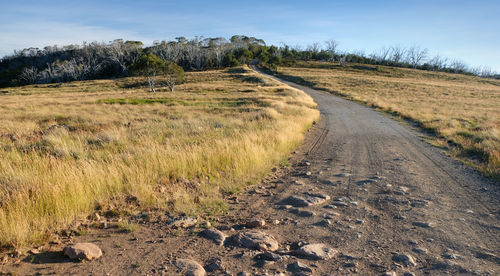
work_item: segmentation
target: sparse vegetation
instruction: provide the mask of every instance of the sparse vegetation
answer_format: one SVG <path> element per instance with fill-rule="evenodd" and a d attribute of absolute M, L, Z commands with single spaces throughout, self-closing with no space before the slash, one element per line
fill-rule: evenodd
<path fill-rule="evenodd" d="M 317 88 L 377 107 L 381 109 L 415 122 L 422 128 L 436 135 L 436 145 L 448 149 L 452 155 L 466 161 L 486 174 L 498 179 L 500 175 L 500 81 L 472 76 L 379 66 L 355 64 L 346 67 L 320 62 L 297 63 L 296 67 L 284 67 L 280 69 L 281 76 L 292 81 Z"/>
<path fill-rule="evenodd" d="M 304 132 L 320 115 L 313 100 L 302 92 L 257 75 L 244 68 L 227 70 L 195 72 L 186 73 L 184 82 L 176 87 L 176 93 L 151 93 L 142 88 L 141 78 L 130 78 L 22 86 L 7 89 L 8 93 L 0 94 L 0 172 L 0 246 L 17 246 L 44 241 L 53 233 L 90 214 L 97 208 L 104 211 L 118 198 L 133 198 L 134 208 L 162 208 L 174 212 L 215 214 L 226 207 L 221 201 L 224 195 L 233 193 L 258 180 L 276 166 L 302 141 Z M 120 215 L 120 211 L 105 211 L 105 216 Z M 157 92 L 169 88 L 159 87 Z"/>

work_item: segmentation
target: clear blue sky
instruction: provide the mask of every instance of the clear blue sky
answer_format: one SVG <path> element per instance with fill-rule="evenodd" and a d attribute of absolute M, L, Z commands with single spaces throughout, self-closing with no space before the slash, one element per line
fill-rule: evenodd
<path fill-rule="evenodd" d="M 398 45 L 405 46 L 418 45 L 428 48 L 432 53 L 463 60 L 471 66 L 486 65 L 500 72 L 500 1 L 401 0 L 397 1 L 374 0 L 358 1 L 271 0 L 237 1 L 180 1 L 119 0 L 56 1 L 46 0 L 27 1 L 0 0 L 0 56 L 10 54 L 16 49 L 49 45 L 62 45 L 87 41 L 109 41 L 117 38 L 140 40 L 149 45 L 155 40 L 168 40 L 180 36 L 192 37 L 196 36 L 213 37 L 220 36 L 228 38 L 234 34 L 240 34 L 262 38 L 269 44 L 277 45 L 282 42 L 292 45 L 300 45 L 304 47 L 313 42 L 322 42 L 328 39 L 338 40 L 340 48 L 348 50 L 363 50 L 368 54 L 384 46 Z"/>

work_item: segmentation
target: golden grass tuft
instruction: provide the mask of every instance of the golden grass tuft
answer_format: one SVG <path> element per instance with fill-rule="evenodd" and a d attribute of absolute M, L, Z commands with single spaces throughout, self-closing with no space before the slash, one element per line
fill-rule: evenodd
<path fill-rule="evenodd" d="M 459 158 L 472 165 L 487 175 L 500 179 L 500 80 L 486 79 L 472 76 L 408 69 L 356 64 L 344 67 L 324 62 L 303 62 L 294 67 L 280 67 L 280 73 L 285 77 L 297 82 L 334 93 L 376 107 L 407 119 L 411 119 L 424 129 L 434 133 L 437 139 L 435 143 L 444 148 L 448 149 L 452 155 Z"/>
<path fill-rule="evenodd" d="M 33 85 L 8 89 L 8 93 L 0 97 L 0 172 L 0 247 L 19 246 L 45 241 L 53 233 L 83 219 L 97 208 L 124 196 L 130 196 L 137 199 L 135 203 L 140 208 L 162 208 L 172 212 L 212 214 L 224 209 L 223 195 L 237 192 L 243 187 L 259 180 L 301 143 L 305 132 L 320 115 L 312 98 L 299 91 L 258 75 L 245 68 L 238 69 L 187 73 L 185 83 L 176 87 L 176 92 L 171 93 L 165 88 L 154 94 L 141 86 L 142 79 L 131 78 L 77 82 L 53 85 Z"/>

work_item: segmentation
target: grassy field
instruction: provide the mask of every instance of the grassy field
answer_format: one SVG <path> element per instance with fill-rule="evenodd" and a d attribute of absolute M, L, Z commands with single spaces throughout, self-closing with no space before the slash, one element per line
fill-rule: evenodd
<path fill-rule="evenodd" d="M 345 67 L 323 62 L 301 62 L 295 67 L 280 67 L 279 72 L 283 77 L 293 81 L 337 94 L 379 108 L 415 122 L 421 127 L 433 133 L 438 138 L 432 142 L 438 146 L 446 149 L 453 156 L 461 159 L 493 178 L 500 179 L 500 80 L 485 79 L 471 76 L 407 69 L 355 64 Z"/>
<path fill-rule="evenodd" d="M 176 87 L 176 93 L 166 92 L 169 88 L 161 88 L 159 93 L 150 93 L 142 84 L 144 80 L 135 78 L 87 81 L 61 84 L 35 85 L 4 89 L 0 95 L 0 232 L 0 247 L 19 246 L 46 241 L 57 231 L 63 229 L 97 211 L 132 208 L 142 209 L 159 208 L 182 213 L 214 213 L 224 208 L 221 197 L 238 191 L 243 187 L 259 180 L 274 167 L 285 163 L 290 152 L 301 143 L 305 132 L 319 116 L 315 103 L 304 93 L 269 79 L 263 78 L 244 68 L 187 73 L 185 83 Z"/>

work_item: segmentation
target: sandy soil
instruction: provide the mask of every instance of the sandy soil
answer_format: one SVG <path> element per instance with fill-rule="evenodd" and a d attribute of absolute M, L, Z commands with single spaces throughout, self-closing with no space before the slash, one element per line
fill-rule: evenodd
<path fill-rule="evenodd" d="M 226 200 L 230 210 L 212 222 L 213 227 L 229 236 L 221 247 L 199 233 L 204 229 L 201 221 L 192 227 L 174 227 L 167 222 L 173 218 L 145 214 L 140 227 L 132 233 L 121 233 L 117 228 L 96 229 L 85 235 L 64 240 L 62 244 L 51 244 L 42 248 L 42 252 L 8 259 L 0 268 L 3 273 L 14 272 L 18 275 L 49 274 L 84 275 L 176 275 L 184 273 L 175 265 L 177 259 L 186 258 L 194 260 L 209 270 L 214 259 L 219 258 L 221 269 L 206 273 L 210 275 L 378 275 L 393 271 L 398 275 L 500 275 L 500 195 L 498 183 L 485 179 L 466 166 L 445 156 L 442 152 L 424 142 L 417 131 L 367 107 L 321 92 L 293 84 L 289 84 L 310 94 L 318 104 L 323 117 L 310 131 L 304 144 L 291 157 L 289 167 L 277 169 L 260 184 Z M 239 245 L 231 236 L 248 231 L 246 223 L 254 219 L 263 219 L 267 223 L 254 229 L 273 236 L 280 244 L 275 256 Z M 71 262 L 60 253 L 66 242 L 92 241 L 102 248 L 104 255 L 98 261 Z M 300 255 L 299 247 L 309 243 L 320 243 L 336 252 L 332 258 L 318 260 Z M 315 200 L 312 205 L 303 207 L 297 202 L 296 197 Z M 301 263 L 302 269 L 293 264 Z"/>

